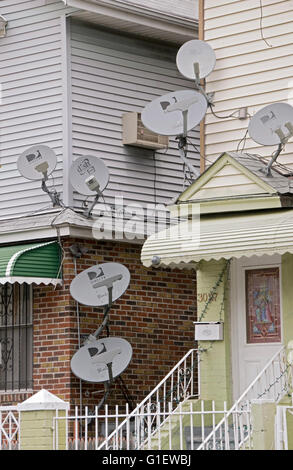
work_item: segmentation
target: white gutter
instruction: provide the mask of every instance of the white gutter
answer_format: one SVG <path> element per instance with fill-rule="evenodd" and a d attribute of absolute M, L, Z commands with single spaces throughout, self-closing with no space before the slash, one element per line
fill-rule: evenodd
<path fill-rule="evenodd" d="M 186 27 L 190 26 L 191 28 L 198 24 L 198 19 L 190 17 L 167 13 L 166 11 L 147 7 L 142 5 L 130 3 L 124 0 L 62 0 L 66 6 L 88 11 L 93 11 L 100 14 L 109 16 L 118 15 L 122 19 L 131 19 L 132 17 L 144 17 L 154 19 L 158 19 L 165 22 L 177 24 Z"/>
<path fill-rule="evenodd" d="M 188 37 L 193 38 L 197 33 L 198 20 L 173 14 L 144 6 L 133 4 L 119 0 L 89 0 L 61 0 L 68 7 L 77 9 L 67 15 L 70 16 L 80 18 L 87 13 L 92 13 L 96 23 L 107 26 L 107 23 L 117 22 L 117 29 L 119 29 L 119 23 L 124 25 L 128 23 L 132 27 L 137 27 L 137 33 L 141 29 L 153 31 L 161 32 L 162 34 L 167 33 L 174 35 L 174 40 L 178 36 L 179 42 L 184 35 L 186 41 Z"/>

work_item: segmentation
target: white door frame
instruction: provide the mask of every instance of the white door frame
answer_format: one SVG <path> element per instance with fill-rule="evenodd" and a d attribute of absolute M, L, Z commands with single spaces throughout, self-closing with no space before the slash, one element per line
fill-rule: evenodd
<path fill-rule="evenodd" d="M 245 270 L 252 269 L 257 269 L 275 267 L 279 268 L 280 302 L 280 315 L 281 337 L 281 342 L 271 343 L 261 343 L 257 345 L 264 350 L 276 346 L 276 350 L 281 347 L 283 340 L 282 302 L 282 283 L 281 260 L 281 255 L 268 255 L 261 257 L 255 257 L 248 258 L 232 259 L 231 266 L 230 296 L 231 342 L 231 355 L 232 379 L 233 401 L 237 399 L 243 391 L 240 388 L 240 367 L 241 359 L 240 354 L 244 352 L 241 349 L 241 345 L 239 341 L 239 335 L 241 335 L 246 348 L 250 349 L 250 345 L 246 343 L 246 331 L 239 331 L 239 325 L 241 324 L 240 315 L 243 315 L 245 310 Z M 256 346 L 254 343 L 251 348 Z"/>

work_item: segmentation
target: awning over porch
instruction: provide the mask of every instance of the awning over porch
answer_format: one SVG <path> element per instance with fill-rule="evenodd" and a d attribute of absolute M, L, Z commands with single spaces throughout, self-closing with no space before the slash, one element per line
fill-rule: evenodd
<path fill-rule="evenodd" d="M 157 257 L 160 262 L 157 266 L 193 267 L 201 260 L 214 260 L 235 258 L 257 256 L 277 254 L 283 254 L 287 252 L 293 253 L 293 210 L 286 210 L 281 209 L 270 211 L 271 210 L 228 214 L 202 216 L 199 221 L 195 220 L 187 222 L 182 222 L 177 225 L 150 236 L 143 245 L 141 256 L 142 263 L 147 267 L 152 266 L 152 257 Z"/>
<path fill-rule="evenodd" d="M 10 283 L 45 284 L 52 284 L 54 285 L 62 283 L 61 276 L 61 252 L 59 244 L 55 241 L 41 243 L 34 243 L 0 247 L 0 284 Z"/>

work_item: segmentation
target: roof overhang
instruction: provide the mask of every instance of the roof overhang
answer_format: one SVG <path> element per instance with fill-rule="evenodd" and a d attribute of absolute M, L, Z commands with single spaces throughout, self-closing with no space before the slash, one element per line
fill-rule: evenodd
<path fill-rule="evenodd" d="M 156 266 L 187 268 L 196 268 L 198 263 L 203 260 L 207 261 L 216 260 L 278 254 L 293 253 L 293 210 L 276 209 L 278 210 L 257 211 L 223 215 L 206 215 L 194 220 L 182 222 L 175 226 L 150 236 L 142 247 L 141 258 L 142 262 L 147 268 L 152 266 L 153 256 L 161 262 Z"/>
<path fill-rule="evenodd" d="M 76 9 L 69 13 L 71 17 L 98 25 L 106 28 L 115 29 L 121 33 L 130 34 L 153 40 L 166 42 L 172 44 L 180 45 L 187 41 L 197 37 L 198 27 L 198 20 L 194 19 L 154 9 L 120 0 L 86 0 L 63 0 L 66 6 Z"/>

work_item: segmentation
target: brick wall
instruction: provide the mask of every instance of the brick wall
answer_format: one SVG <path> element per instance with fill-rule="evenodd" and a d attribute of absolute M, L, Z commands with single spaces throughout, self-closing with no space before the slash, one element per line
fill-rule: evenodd
<path fill-rule="evenodd" d="M 34 392 L 44 388 L 72 404 L 78 405 L 80 400 L 80 380 L 71 373 L 69 361 L 78 348 L 76 304 L 69 292 L 70 281 L 75 277 L 74 263 L 69 246 L 75 243 L 85 246 L 88 250 L 77 262 L 77 273 L 93 265 L 104 262 L 118 262 L 124 264 L 132 274 L 128 290 L 114 303 L 110 313 L 110 336 L 119 336 L 129 341 L 133 349 L 133 356 L 130 365 L 121 376 L 135 404 L 142 400 L 158 383 L 187 351 L 194 346 L 194 331 L 192 322 L 196 320 L 196 275 L 193 271 L 146 269 L 140 262 L 141 245 L 107 241 L 85 241 L 70 239 L 63 239 L 64 257 L 63 264 L 64 286 L 34 286 Z M 82 339 L 97 329 L 103 318 L 103 309 L 79 305 L 80 329 Z M 82 403 L 90 406 L 98 403 L 103 394 L 104 386 L 82 382 Z M 125 398 L 117 380 L 109 399 L 109 403 L 125 403 Z M 102 393 L 92 395 L 96 390 Z"/>

